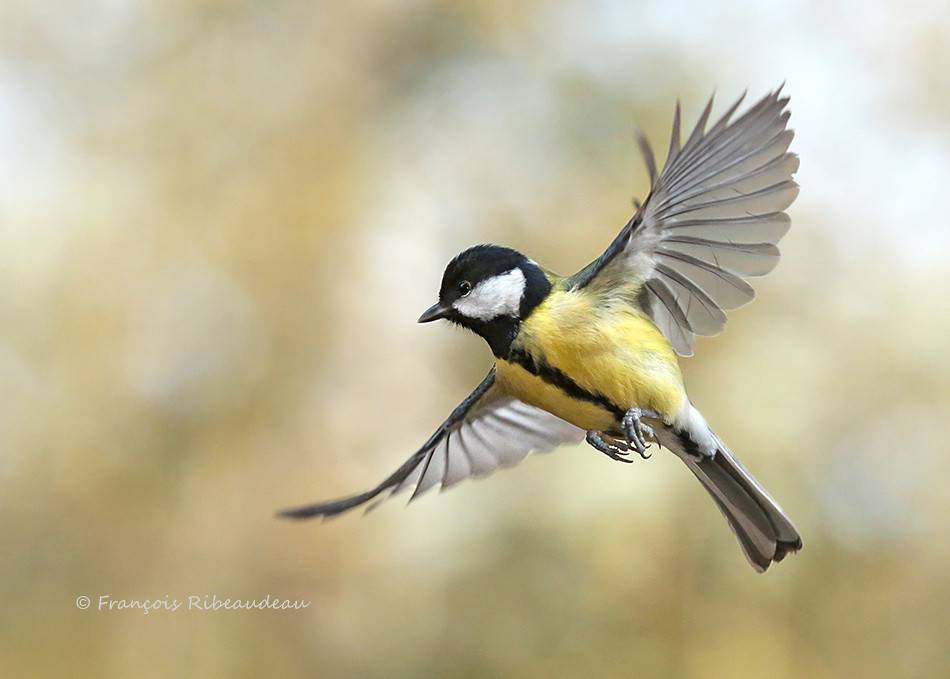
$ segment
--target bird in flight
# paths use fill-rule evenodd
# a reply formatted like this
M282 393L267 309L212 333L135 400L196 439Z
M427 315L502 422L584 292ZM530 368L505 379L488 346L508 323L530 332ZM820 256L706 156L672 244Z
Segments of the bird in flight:
M746 279L770 273L780 258L776 245L791 226L786 211L799 192L792 178L800 163L796 154L787 152L794 133L788 128L788 100L778 88L734 118L742 97L708 128L712 98L686 140L680 140L680 107L676 106L668 155L660 172L649 142L640 134L639 143L651 180L650 193L603 254L571 277L558 276L517 251L494 245L476 245L453 258L444 273L437 303L421 314L420 324L444 318L485 338L496 360L488 374L413 455L383 481L362 494L282 511L281 516L297 519L334 516L383 496L413 489L411 500L439 484L444 487L518 463L529 454L583 441L615 461L630 462L655 443L677 455L702 484L728 522L752 566L760 572L802 547L802 539L787 515L709 426L687 395L677 356L693 354L694 335L717 335L727 322L725 312L750 302L755 294Z

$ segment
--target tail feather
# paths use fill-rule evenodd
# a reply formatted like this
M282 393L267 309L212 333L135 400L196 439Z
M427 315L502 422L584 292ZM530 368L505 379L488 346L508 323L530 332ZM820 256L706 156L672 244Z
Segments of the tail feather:
M714 455L697 457L690 453L694 446L683 440L688 434L674 434L675 440L665 440L673 437L661 436L661 442L680 457L703 485L727 520L752 566L759 572L764 572L774 562L780 561L788 554L800 550L803 545L801 537L789 518L782 509L722 442L717 438L717 449Z

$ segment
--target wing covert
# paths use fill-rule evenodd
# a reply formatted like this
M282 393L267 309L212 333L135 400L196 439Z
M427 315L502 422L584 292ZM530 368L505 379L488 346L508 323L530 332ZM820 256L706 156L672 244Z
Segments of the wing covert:
M493 367L488 375L435 432L408 460L379 484L366 492L332 501L299 507L279 512L280 516L297 519L334 516L371 501L388 491L390 497L414 488L410 501L438 485L445 489L466 478L485 476L497 469L515 465L532 452L547 452L563 444L581 442L586 432L553 415L500 392L495 385L495 371Z

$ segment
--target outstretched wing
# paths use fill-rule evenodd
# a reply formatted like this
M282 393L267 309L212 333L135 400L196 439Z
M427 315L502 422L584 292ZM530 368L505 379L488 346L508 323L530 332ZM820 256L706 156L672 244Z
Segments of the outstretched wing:
M764 275L775 267L780 256L776 244L788 231L791 221L783 211L795 200L799 186L791 179L800 164L797 155L787 152L794 133L786 128L790 113L784 109L790 99L780 96L781 88L765 96L735 121L729 122L742 100L741 96L707 132L706 127L712 105L711 98L687 140L680 145L680 109L677 103L668 157L658 177L652 148L643 136L639 141L651 178L650 196L600 257L569 280L574 289L600 284L607 286L628 282L638 284L638 302L681 355L692 356L694 335L715 335L722 331L727 318L724 312L752 301L755 293L745 278Z
M437 485L447 488L467 477L485 476L498 468L511 466L521 461L532 451L546 452L566 443L576 443L584 439L584 431L551 414L502 393L495 385L495 368L452 413L421 448L393 473L375 487L363 493L328 502L304 506L280 512L281 516L298 519L320 516L331 517L371 501L388 490L390 496L414 487L410 501Z

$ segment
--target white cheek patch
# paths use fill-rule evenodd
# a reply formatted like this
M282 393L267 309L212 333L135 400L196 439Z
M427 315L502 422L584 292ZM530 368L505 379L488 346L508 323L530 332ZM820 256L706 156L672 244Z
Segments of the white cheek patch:
M502 315L517 317L526 284L524 273L519 267L507 272L482 281L466 296L457 300L452 306L463 316L480 320L487 321Z

